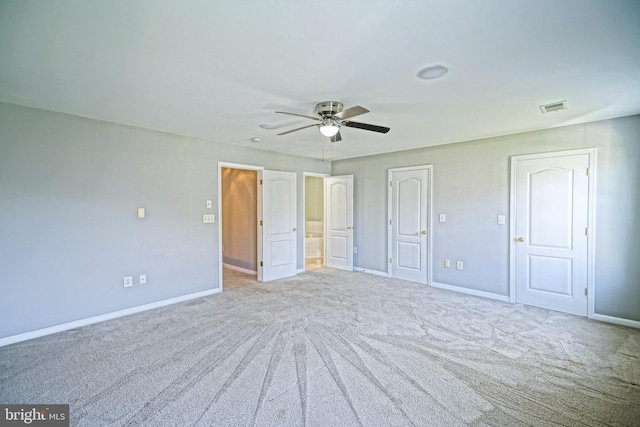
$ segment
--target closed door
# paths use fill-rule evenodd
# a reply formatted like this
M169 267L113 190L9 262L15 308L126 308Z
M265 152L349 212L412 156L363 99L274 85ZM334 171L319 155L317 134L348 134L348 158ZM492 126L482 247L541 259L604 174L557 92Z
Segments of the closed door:
M326 266L352 271L353 265L353 175L347 176L339 176L327 177L325 182L326 194L325 198L326 202L326 227L327 231L326 242Z
M259 280L266 281L274 280L295 275L297 271L297 234L296 199L296 174L291 172L270 171L266 170L262 172L262 216L261 220L262 236L262 260L259 266Z
M515 234L513 243L515 250L515 289L517 302L579 315L587 316L588 258L589 154L578 154L518 160L515 166Z
M390 171L390 211L389 238L391 249L389 262L391 276L420 283L427 283L428 273L428 233L429 169L425 167L416 169Z

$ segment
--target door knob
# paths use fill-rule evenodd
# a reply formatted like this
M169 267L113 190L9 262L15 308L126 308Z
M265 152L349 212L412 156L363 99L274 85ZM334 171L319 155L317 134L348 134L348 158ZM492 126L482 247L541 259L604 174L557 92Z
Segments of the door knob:
M350 230L354 227L351 226L347 226L347 229Z
M297 230L297 228L295 227L293 227L292 231L296 232Z
M426 230L422 230L421 233L422 235L426 235L427 233L427 231Z
M522 237L518 237L517 239L518 240L516 241L521 243L525 241L526 240Z

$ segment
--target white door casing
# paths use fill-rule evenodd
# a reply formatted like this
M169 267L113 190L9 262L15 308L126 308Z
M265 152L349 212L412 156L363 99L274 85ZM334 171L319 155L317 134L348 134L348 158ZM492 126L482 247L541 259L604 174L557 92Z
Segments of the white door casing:
M262 261L258 267L259 271L258 279L264 282L297 275L297 234L296 173L264 170L259 178L262 183L261 188L262 198L262 224L258 226L262 231Z
M389 169L389 191L388 236L389 276L425 284L429 282L430 201L431 166L426 166L395 169Z
M325 246L325 260L326 266L352 271L353 265L353 175L346 175L344 176L333 176L325 178L325 204L326 210L325 217L326 221Z
M591 312L588 294L592 286L589 241L593 232L590 175L593 175L593 149L565 152L513 157L512 164L511 261L512 300L516 302L583 316Z

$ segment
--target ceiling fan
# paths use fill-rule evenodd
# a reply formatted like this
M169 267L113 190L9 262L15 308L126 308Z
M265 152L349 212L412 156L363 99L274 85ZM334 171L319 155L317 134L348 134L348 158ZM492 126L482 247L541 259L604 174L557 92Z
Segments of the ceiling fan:
M359 115L364 114L370 111L360 106L356 106L343 110L343 104L335 101L327 101L316 104L315 111L319 117L315 117L301 114L279 111L275 113L307 118L320 122L305 126L277 134L284 135L304 129L317 126L322 134L330 138L331 142L337 142L342 140L340 133L340 127L344 126L382 133L387 133L391 128L351 121L346 119Z

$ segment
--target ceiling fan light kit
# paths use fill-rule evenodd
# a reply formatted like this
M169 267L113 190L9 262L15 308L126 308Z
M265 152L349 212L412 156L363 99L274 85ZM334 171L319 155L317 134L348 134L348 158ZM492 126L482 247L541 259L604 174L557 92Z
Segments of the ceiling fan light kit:
M380 126L367 124L358 122L348 121L349 118L370 112L365 108L360 106L356 106L343 110L344 105L336 101L327 101L316 104L315 111L318 117L311 116L295 113L276 111L279 114L284 114L306 118L318 121L320 123L305 126L280 133L277 135L283 135L311 127L317 126L321 134L330 138L331 142L337 142L342 140L340 133L340 127L343 126L355 128L382 133L387 133L391 128Z
M331 124L325 124L327 125L322 124L319 128L321 134L327 137L331 137L335 135L339 132L339 127L335 125Z

